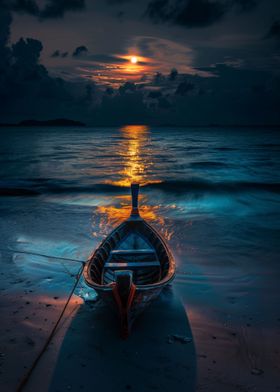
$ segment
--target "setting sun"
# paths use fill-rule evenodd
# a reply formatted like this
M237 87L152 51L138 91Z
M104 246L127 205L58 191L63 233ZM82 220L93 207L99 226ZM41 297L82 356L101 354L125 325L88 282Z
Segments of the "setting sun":
M132 56L130 59L130 60L132 64L136 64L138 62L138 58L136 56Z

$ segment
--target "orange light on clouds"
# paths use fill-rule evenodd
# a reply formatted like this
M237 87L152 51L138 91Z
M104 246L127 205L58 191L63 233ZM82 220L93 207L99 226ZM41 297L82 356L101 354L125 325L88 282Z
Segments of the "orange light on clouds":
M89 79L93 80L96 84L117 89L126 82L144 85L152 82L155 74L158 72L167 76L174 67L181 74L198 75L202 77L218 77L213 72L204 70L194 67L194 62L195 54L193 49L185 44L170 40L151 36L136 36L131 38L125 52L123 53L110 53L104 56L104 60L95 59L90 56L83 58L77 70L81 78ZM146 49L142 51L143 43ZM147 53L149 57L145 56Z
M106 62L89 61L78 68L81 77L94 80L98 84L105 86L110 86L115 88L119 88L124 83L128 81L136 83L141 81L141 77L149 75L151 79L158 68L156 63L150 58L134 54L135 55L128 54L124 55L118 54L111 55L112 60L110 63ZM96 69L86 68L91 63Z

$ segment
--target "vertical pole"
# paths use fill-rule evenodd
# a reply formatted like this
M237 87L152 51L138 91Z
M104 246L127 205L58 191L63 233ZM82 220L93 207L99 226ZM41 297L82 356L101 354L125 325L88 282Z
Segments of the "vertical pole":
M132 183L131 186L132 205L131 215L139 215L138 206L138 198L139 188L139 184L135 183Z

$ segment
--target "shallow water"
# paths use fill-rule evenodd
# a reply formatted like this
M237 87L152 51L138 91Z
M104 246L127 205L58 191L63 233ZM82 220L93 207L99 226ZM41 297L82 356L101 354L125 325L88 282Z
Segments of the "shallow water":
M217 323L224 328L239 328L255 322L259 328L274 330L280 316L278 311L280 296L278 286L279 279L280 157L280 134L276 130L262 129L181 129L171 128L153 129L143 126L126 126L119 129L65 129L45 128L37 129L13 128L1 130L0 158L1 248L80 260L85 260L100 241L114 226L128 216L130 211L129 183L136 181L142 183L140 202L142 215L161 231L171 246L177 260L177 273L174 286L185 304L194 332L198 353L201 348L200 325ZM13 261L17 267L30 276L36 276L39 268L52 269L52 259L47 258L34 260L27 256ZM73 267L65 260L63 269ZM267 360L264 354L261 361Z

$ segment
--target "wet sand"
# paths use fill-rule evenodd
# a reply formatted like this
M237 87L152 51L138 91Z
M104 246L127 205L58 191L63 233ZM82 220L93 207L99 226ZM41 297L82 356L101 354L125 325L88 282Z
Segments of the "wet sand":
M0 335L0 353L1 391L15 391L31 367L40 352L60 315L65 303L67 299L67 292L61 284L61 266L54 262L52 266L56 268L57 275L50 271L43 271L35 279L24 274L20 274L9 260L11 253L1 252L2 266L6 266L1 270L1 293L0 304L1 312ZM72 277L67 274L63 273L63 282L67 287L73 285L75 274L80 266L72 265ZM70 302L68 308L68 312L74 313L79 305L82 301L79 297L75 297ZM13 260L22 256L18 254L13 254ZM37 257L38 262L43 258ZM6 264L2 263L6 260Z
M100 301L95 304L88 303L81 306L79 311L73 318L61 344L54 372L48 390L52 391L79 390L85 391L100 390L109 391L113 389L119 391L168 391L186 388L190 391L194 391L196 382L196 368L195 351L190 328L182 303L170 293L164 293L135 323L132 334L127 340L120 339L118 319ZM30 392L36 388L37 382L45 372L46 367L53 355L53 348L51 348L34 373L26 390ZM172 334L190 338L188 343L172 340ZM61 340L58 336L57 343Z

